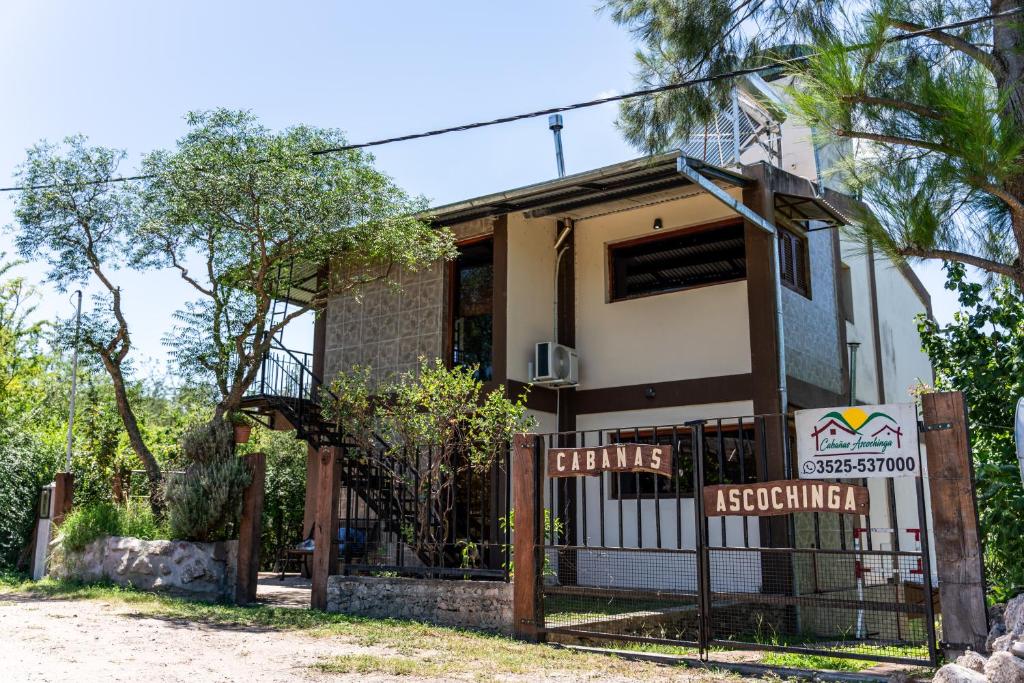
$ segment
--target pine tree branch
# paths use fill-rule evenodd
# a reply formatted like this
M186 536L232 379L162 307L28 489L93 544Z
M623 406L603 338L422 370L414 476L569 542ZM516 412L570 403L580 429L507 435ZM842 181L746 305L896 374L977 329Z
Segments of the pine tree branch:
M963 39L941 31L933 31L925 34L932 39L956 50L975 60L989 71L997 80L1005 78L1005 70L994 55ZM895 28L910 32L923 30L927 26L904 20L892 19L890 23Z
M844 137L867 140L885 144L904 146L917 147L953 156L957 155L956 151L946 146L914 138L881 134L871 133L864 131L857 131L841 129L836 129L835 134L840 137Z
M1012 279L1017 282L1021 281L1023 274L1012 266L972 254L951 250L906 246L897 248L897 253L904 257L913 258L961 262L978 268L987 272L1003 275Z
M946 117L942 113L934 109L902 100L865 95L850 95L839 98L844 102L852 104L860 104L886 107L899 110L904 111L935 120L940 120Z

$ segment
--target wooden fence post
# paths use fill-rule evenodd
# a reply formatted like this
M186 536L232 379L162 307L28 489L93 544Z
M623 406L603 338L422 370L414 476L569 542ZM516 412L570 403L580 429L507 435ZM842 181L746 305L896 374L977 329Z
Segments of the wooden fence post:
M536 642L539 638L537 624L539 613L537 601L538 576L537 567L537 550L540 540L537 535L538 516L543 514L537 504L537 481L535 443L537 437L527 434L517 434L514 438L513 467L514 526L513 549L514 572L513 577L513 632L517 638Z
M328 578L337 564L338 550L337 536L338 530L338 512L340 467L338 465L338 449L331 447L324 447L319 452L319 457L314 522L311 603L311 608L323 610L327 608L327 588Z
M245 457L251 473L251 481L244 491L238 543L236 575L235 600L236 604L246 604L256 601L257 594L262 524L262 515L265 492L266 454L256 453Z
M942 634L948 656L969 648L983 653L988 632L983 561L973 480L974 476L963 394L957 392L928 393L922 396L924 430L934 532L932 536L935 551L942 619Z
M73 504L74 480L73 474L69 472L60 472L55 475L54 502L52 521L53 526L58 527L66 515L71 511Z

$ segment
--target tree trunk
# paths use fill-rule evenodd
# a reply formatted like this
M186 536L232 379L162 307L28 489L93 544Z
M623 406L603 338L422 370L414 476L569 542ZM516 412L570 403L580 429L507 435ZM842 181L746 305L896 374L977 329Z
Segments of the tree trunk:
M125 382L120 366L105 355L101 354L104 365L112 379L117 408L129 438L130 445L143 464L149 481L151 510L159 517L162 513L162 493L161 489L162 477L161 469L155 457L144 442L136 417L129 403Z

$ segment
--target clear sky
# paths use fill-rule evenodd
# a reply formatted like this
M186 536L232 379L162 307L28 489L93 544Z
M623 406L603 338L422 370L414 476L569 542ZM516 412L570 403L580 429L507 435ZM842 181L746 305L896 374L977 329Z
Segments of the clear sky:
M43 138L55 140L80 131L96 143L128 150L130 168L144 152L171 146L185 128L182 116L189 110L221 106L251 110L272 128L302 123L342 129L355 142L489 118L591 98L632 88L633 46L629 35L595 10L595 3L581 0L494 2L364 2L309 0L300 3L256 1L170 2L4 0L0 9L0 185L8 185L26 147ZM544 180L555 176L551 136L544 117L492 128L391 145L375 150L379 166L409 191L441 204ZM189 292L174 273L120 274L134 341L142 357L160 360L165 353L160 338ZM614 130L615 104L566 114L563 137L568 174L638 156ZM937 318L947 321L956 305L943 290L940 269L917 268L933 296ZM44 287L40 315L64 315L72 309L67 296ZM0 226L12 223L12 197L0 197ZM38 281L45 274L40 264L27 264L20 272ZM0 252L14 253L10 233L0 233Z

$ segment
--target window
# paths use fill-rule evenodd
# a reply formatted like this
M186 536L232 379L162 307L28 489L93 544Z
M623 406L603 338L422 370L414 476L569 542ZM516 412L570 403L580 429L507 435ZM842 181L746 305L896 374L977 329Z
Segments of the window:
M807 264L807 251L806 242L804 238L785 228L778 227L779 239L779 256L781 276L781 280L784 285L804 295L809 297L809 282Z
M688 428L671 431L659 430L656 439L652 440L653 435L648 431L635 435L631 432L621 433L612 433L607 436L609 443L622 442L672 444L675 439L677 471L674 477L668 477L646 473L611 474L610 499L656 498L656 493L658 498L672 499L678 496L684 498L693 496L693 450L692 433ZM755 457L755 433L753 427L745 425L741 433L738 426L723 426L720 431L712 427L705 427L705 484L736 483L753 483L757 481L757 467Z
M485 382L493 378L492 345L493 257L493 240L487 239L460 247L458 256L453 266L451 332L453 365L478 366L477 378Z
M854 305L852 275L850 267L842 262L840 276L840 300L844 317L847 322L854 323Z
M742 223L735 223L723 226L689 229L661 236L609 246L610 278L610 299L614 301L655 294L676 291L692 287L738 280L746 277L745 248Z

